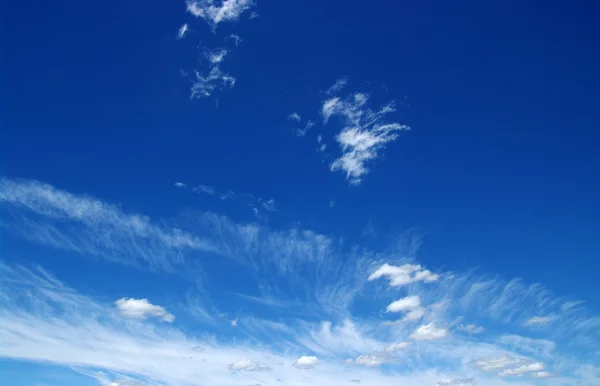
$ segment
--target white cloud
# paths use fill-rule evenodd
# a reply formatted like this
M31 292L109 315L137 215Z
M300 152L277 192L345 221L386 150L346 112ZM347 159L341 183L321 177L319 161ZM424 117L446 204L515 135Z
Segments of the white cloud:
M301 357L297 359L293 366L300 369L309 369L313 368L318 365L319 361L317 357L315 356L301 356Z
M299 114L295 112L294 112L289 115L288 114L288 119L291 120L298 122L302 121L301 120L301 118Z
M151 304L147 299L122 298L114 302L117 309L122 316L139 319L145 319L152 316L169 323L173 322L175 318L172 314L166 311L163 307Z
M337 79L335 83L326 91L326 95L333 95L339 92L347 85L348 81L348 79L344 77L344 78Z
M179 182L175 182L174 185L179 188L185 188L187 187L185 183Z
M234 87L236 80L233 76L223 72L217 65L211 68L209 72L206 76L195 70L195 79L193 80L190 92L190 98L192 99L208 97L216 90L224 88L230 88Z
M102 257L107 260L134 266L170 271L184 262L183 257L186 251L196 250L213 252L217 251L213 243L177 228L171 228L152 223L148 217L142 215L125 213L119 207L86 195L78 196L37 181L15 180L3 178L0 182L0 200L4 209L3 224L17 234L31 241L61 249L73 251L83 255Z
M544 370L544 365L540 362L535 362L537 363L532 363L520 366L510 369L506 369L502 371L497 375L501 376L520 376L527 373L532 372L540 372Z
M403 350L407 348L411 345L411 342L400 342L396 343L393 343L386 347L386 351L391 352L399 351Z
M534 316L527 320L524 325L527 326L539 325L543 325L548 323L555 319L554 318L553 316Z
M238 320L237 318L233 320L232 319L230 323L232 327L237 327L238 325Z
M187 0L187 11L195 16L203 19L208 23L211 28L216 29L217 25L222 22L228 22L238 20L241 14L248 10L253 6L253 2L250 0L228 0L220 1L220 5L216 5L214 0Z
M474 365L479 369L486 372L496 372L512 366L521 365L528 362L527 360L522 358L513 357L509 355L503 355L499 357L482 358L476 361Z
M307 121L304 127L305 128L297 129L296 130L296 135L300 137L302 137L306 135L311 128L315 125L313 121L309 120L310 121Z
M554 374L546 371L539 371L541 372L536 372L530 375L534 378L549 378L554 376Z
M337 135L336 139L343 153L330 165L331 171L343 171L351 184L359 184L369 171L367 164L378 158L380 153L388 143L397 139L399 132L409 130L408 126L395 123L384 123L383 120L385 115L395 112L395 106L393 102L384 106L377 111L373 111L366 107L369 96L362 93L355 93L343 100L338 97L332 97L323 102L321 113L325 124L329 121L332 116L339 116L345 126Z
M384 277L388 278L392 287L398 287L420 281L427 282L433 282L439 280L439 275L431 273L429 270L425 270L419 265L407 264L400 266L395 266L385 263L378 269L371 274L368 279L370 281Z
M184 38L189 29L187 22L180 27L178 31L178 35L177 35L179 39L180 39Z
M234 44L237 48L242 41L242 40L240 36L236 34L232 34L227 37L231 39L234 41Z
M481 326L479 326L472 324L462 324L457 326L457 329L464 332L471 334L480 334L484 332L485 328Z
M411 339L416 341L431 340L444 339L447 335L447 330L442 328L437 328L433 323L429 323L429 324L418 327L410 336Z
M442 379L436 384L439 386L472 386L476 385L476 382L474 378L451 378L453 379L445 378L447 379Z
M397 300L388 305L385 312L401 312L408 311L412 310L421 306L420 297L418 296L410 296Z
M246 359L242 359L232 363L229 365L229 369L233 371L269 371L270 367L260 362Z
M221 63L224 59L228 52L226 49L222 48L217 48L204 54L205 58L213 65Z
M274 199L270 199L268 200L262 201L262 204L263 208L269 211L277 211Z

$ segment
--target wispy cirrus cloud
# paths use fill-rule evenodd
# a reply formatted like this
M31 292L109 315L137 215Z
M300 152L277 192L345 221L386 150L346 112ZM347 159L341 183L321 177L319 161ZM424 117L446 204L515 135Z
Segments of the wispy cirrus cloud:
M417 259L412 246L383 253L348 244L341 239L300 227L274 229L264 224L235 222L222 215L193 213L177 228L160 227L148 218L127 235L135 239L179 229L190 238L206 240L218 253L219 259L211 259L199 274L216 277L218 297L210 292L192 296L181 306L166 303L152 295L122 298L133 314L125 319L113 299L96 299L76 292L41 269L2 266L0 293L0 341L0 357L53 363L63 366L103 370L109 382L118 382L125 375L152 384L194 385L199 377L212 385L247 384L305 384L307 375L316 386L347 384L353 378L367 385L433 385L444 379L463 380L473 378L483 384L494 386L544 384L554 386L572 383L591 375L583 359L573 360L569 357L598 350L594 318L576 306L563 311L564 299L554 297L543 286L471 273L430 271L414 260L399 259L397 255ZM130 218L119 208L89 197L71 194L38 182L3 180L0 198L11 217L2 226L20 233L19 222L35 220L41 226L64 220L71 226L65 234L73 240L91 229L102 234L105 221L96 213L117 213L116 218ZM556 315L551 330L535 330L543 338L516 335L526 321L540 315ZM378 311L389 308L390 313L406 313L422 307L426 312L421 318L383 326ZM494 324L475 336L449 332L460 320L472 320L486 327L489 320ZM319 364L306 370L293 365L302 357L317 357ZM231 302L221 295L250 289L255 292ZM173 271L190 269L175 259L171 261ZM564 355L562 350L580 344L579 337L587 337L577 350ZM122 220L110 219L109 225L123 232ZM166 313L174 316L170 323L161 323ZM224 270L231 276L235 280L222 280ZM270 371L246 370L263 366ZM185 315L197 315L191 324ZM237 320L237 328L231 328L231 320ZM253 307L244 307L244 301L252 302ZM352 366L343 366L350 357Z
M368 165L379 158L381 151L385 149L388 143L395 141L398 137L400 132L409 130L408 126L396 122L388 123L384 121L385 116L396 111L395 104L391 102L377 110L373 111L366 106L370 95L358 92L344 98L333 96L323 102L321 110L323 121L326 125L334 115L339 117L344 126L335 138L341 148L341 155L332 162L329 168L333 171L341 171L346 174L347 180L352 184L360 184L364 176L369 173ZM331 90L341 89L342 81L339 85L337 81Z
M89 196L82 195L78 196L37 181L16 180L4 178L0 181L0 197L4 214L2 224L6 229L37 243L76 252L80 254L101 257L109 261L173 272L174 266L182 264L184 253L193 251L218 252L213 244L204 238L189 233L175 227L167 227L154 223L146 216L124 212L119 207Z
M185 37L189 30L189 27L187 23L185 23L179 28L177 36L179 39L183 39Z

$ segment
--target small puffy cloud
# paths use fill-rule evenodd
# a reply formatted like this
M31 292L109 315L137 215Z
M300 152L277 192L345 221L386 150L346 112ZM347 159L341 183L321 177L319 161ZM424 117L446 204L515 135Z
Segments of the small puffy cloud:
M151 304L147 299L122 298L114 302L117 309L122 316L139 319L145 319L149 317L155 317L166 322L170 323L174 321L175 317L164 309L163 307Z
M222 48L217 48L204 54L205 58L212 64L217 64L223 62L224 59L228 52L226 49Z
M288 114L288 119L291 120L298 122L302 121L301 120L301 118L299 114L295 112L294 112L289 115Z
M230 323L232 327L237 327L238 325L238 320L237 318L233 320L232 319Z
M551 316L534 316L526 321L524 324L526 326L543 325L548 323L555 319Z
M457 329L464 332L471 334L480 334L484 332L485 331L484 327L475 325L473 324L462 324L457 326Z
M315 356L302 356L292 365L295 367L301 369L310 369L315 367L319 362L318 358Z
M174 185L179 188L186 188L186 184L182 182L175 182Z
M447 330L442 328L438 328L432 323L428 323L430 324L423 325L418 328L410 335L410 339L418 341L444 339L447 335Z
M439 386L472 386L476 385L476 382L474 378L455 378L451 379L447 378L446 379L442 379L436 383Z
M180 39L184 38L186 34L189 30L188 24L186 23L179 28L178 33L177 35L179 39Z
M266 371L270 370L270 367L260 362L246 359L242 359L232 363L229 365L229 369L233 371Z
M521 376L524 374L532 372L542 372L544 369L544 365L540 362L535 362L537 363L532 363L524 365L509 369L506 369L497 374L500 376Z
M387 306L386 312L402 312L411 310L417 308L421 306L420 297L418 296L409 296L393 302Z
M225 0L221 1L207 0L187 0L187 11L191 14L205 20L214 31L220 22L227 22L239 20L240 15L251 8L254 3L250 0Z
M386 347L386 351L389 352L393 352L400 351L405 349L411 345L411 342L400 342L396 343L393 343Z
M420 265L407 264L400 266L393 266L386 263L370 275L368 279L370 281L385 277L390 281L390 286L394 287L398 287L420 281L427 282L433 282L439 280L439 275L433 273L428 270L424 270Z

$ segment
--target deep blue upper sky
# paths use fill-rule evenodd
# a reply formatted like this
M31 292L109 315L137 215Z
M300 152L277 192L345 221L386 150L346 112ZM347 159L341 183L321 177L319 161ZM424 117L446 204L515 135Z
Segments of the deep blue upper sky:
M266 2L259 2L260 18L248 22L219 25L219 32L235 31L244 38L239 48L228 58L228 68L237 76L236 86L219 95L218 108L214 100L189 100L188 83L179 70L191 70L199 58L196 43L212 44L217 38L206 25L196 24L186 40L176 41L176 31L186 17L184 2L11 2L2 5L2 171L6 176L44 180L73 192L88 192L159 217L186 205L199 205L195 196L172 199L172 182L202 183L275 198L283 213L275 221L304 223L315 229L357 238L370 221L378 233L363 243L388 245L398 232L412 227L426 233L421 258L433 267L485 267L488 271L552 284L555 291L579 296L597 292L596 274L600 263L600 152L600 99L598 3L591 1L453 1L342 1ZM361 186L348 186L342 174L329 172L311 139L292 136L285 117L294 110L317 121L324 90L344 75L353 87L371 90L374 102L399 101L398 120L413 128L384 151ZM599 307L598 296L589 296L589 302Z

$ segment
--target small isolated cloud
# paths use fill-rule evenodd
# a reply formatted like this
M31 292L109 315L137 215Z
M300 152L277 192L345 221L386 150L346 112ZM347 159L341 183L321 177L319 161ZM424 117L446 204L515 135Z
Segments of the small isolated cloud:
M177 35L179 39L180 39L184 38L186 34L189 30L188 24L186 23L179 28L178 33Z
M371 281L384 277L388 279L391 287L398 287L420 281L427 282L433 282L439 280L439 275L433 273L428 270L424 269L419 265L407 264L400 266L395 266L385 263L378 269L369 276L368 280Z
M222 71L216 64L215 66L210 69L208 75L203 75L199 72L195 70L195 75L190 92L190 99L196 99L208 97L216 90L224 88L232 88L235 84L236 79L232 76Z
M252 11L250 14L249 19L255 19L260 17L260 16L256 11Z
M242 40L240 36L236 34L232 34L228 36L228 38L233 40L236 47L238 47Z
M327 94L325 95L333 95L341 91L347 84L349 80L345 77L337 80L336 81L325 93Z
M298 122L302 121L301 120L301 118L299 114L295 112L294 112L289 115L288 114L288 119L291 120Z
M211 51L204 53L205 58L212 64L217 64L222 63L224 59L228 52L226 49L222 48L218 48Z
M310 121L307 121L303 128L299 129L296 129L296 134L298 137L302 137L306 135L308 132L315 124L313 121L309 120Z
M551 316L534 316L526 321L524 324L525 326L544 325L550 322L555 318Z
M331 199L333 200L330 200L329 205L330 208L333 208L335 205L335 199Z
M474 378L455 378L451 379L447 378L446 379L442 379L436 384L439 386L472 386L476 385L476 382Z
M233 320L232 319L230 323L232 327L237 327L238 325L238 320L237 318Z
M239 20L240 15L251 8L254 3L250 0L226 0L222 1L206 0L187 0L187 11L194 16L204 19L214 31L219 23L235 21Z
M484 327L480 326L477 326L473 324L462 324L458 326L457 325L457 329L464 332L471 334L480 334L484 332L485 331Z
M444 339L447 335L447 330L442 328L437 328L433 323L429 323L429 324L421 326L410 335L410 339L418 341L431 340Z
M397 343L393 343L386 347L386 351L389 352L394 352L403 350L407 348L411 345L411 342L399 342Z
M420 297L418 296L410 296L393 302L386 307L386 312L407 312L402 320L403 321L415 321L421 319L425 314L425 309L421 306Z
M313 368L318 365L319 361L317 357L315 356L302 356L292 365L295 367L301 369L309 369Z
M383 106L377 112L366 107L369 96L362 93L355 93L343 100L338 97L333 97L324 101L321 111L324 123L327 123L332 116L339 116L345 126L336 136L336 140L340 146L342 153L330 166L331 171L343 171L351 184L358 184L362 181L362 177L369 172L367 165L379 157L380 151L384 149L388 143L397 139L399 132L409 130L408 126L395 123L384 123L384 116L396 110L393 102Z
M186 188L186 184L182 182L175 182L174 185L179 188Z
M262 201L262 205L265 210L272 211L277 211L274 199L268 199L270 200Z
M246 359L242 359L232 363L229 365L229 369L233 371L269 371L270 367L260 362Z
M170 323L174 321L175 317L170 313L166 311L163 307L151 304L147 299L122 298L114 302L120 315L131 318L142 319L146 319L149 317L155 317L163 321Z

